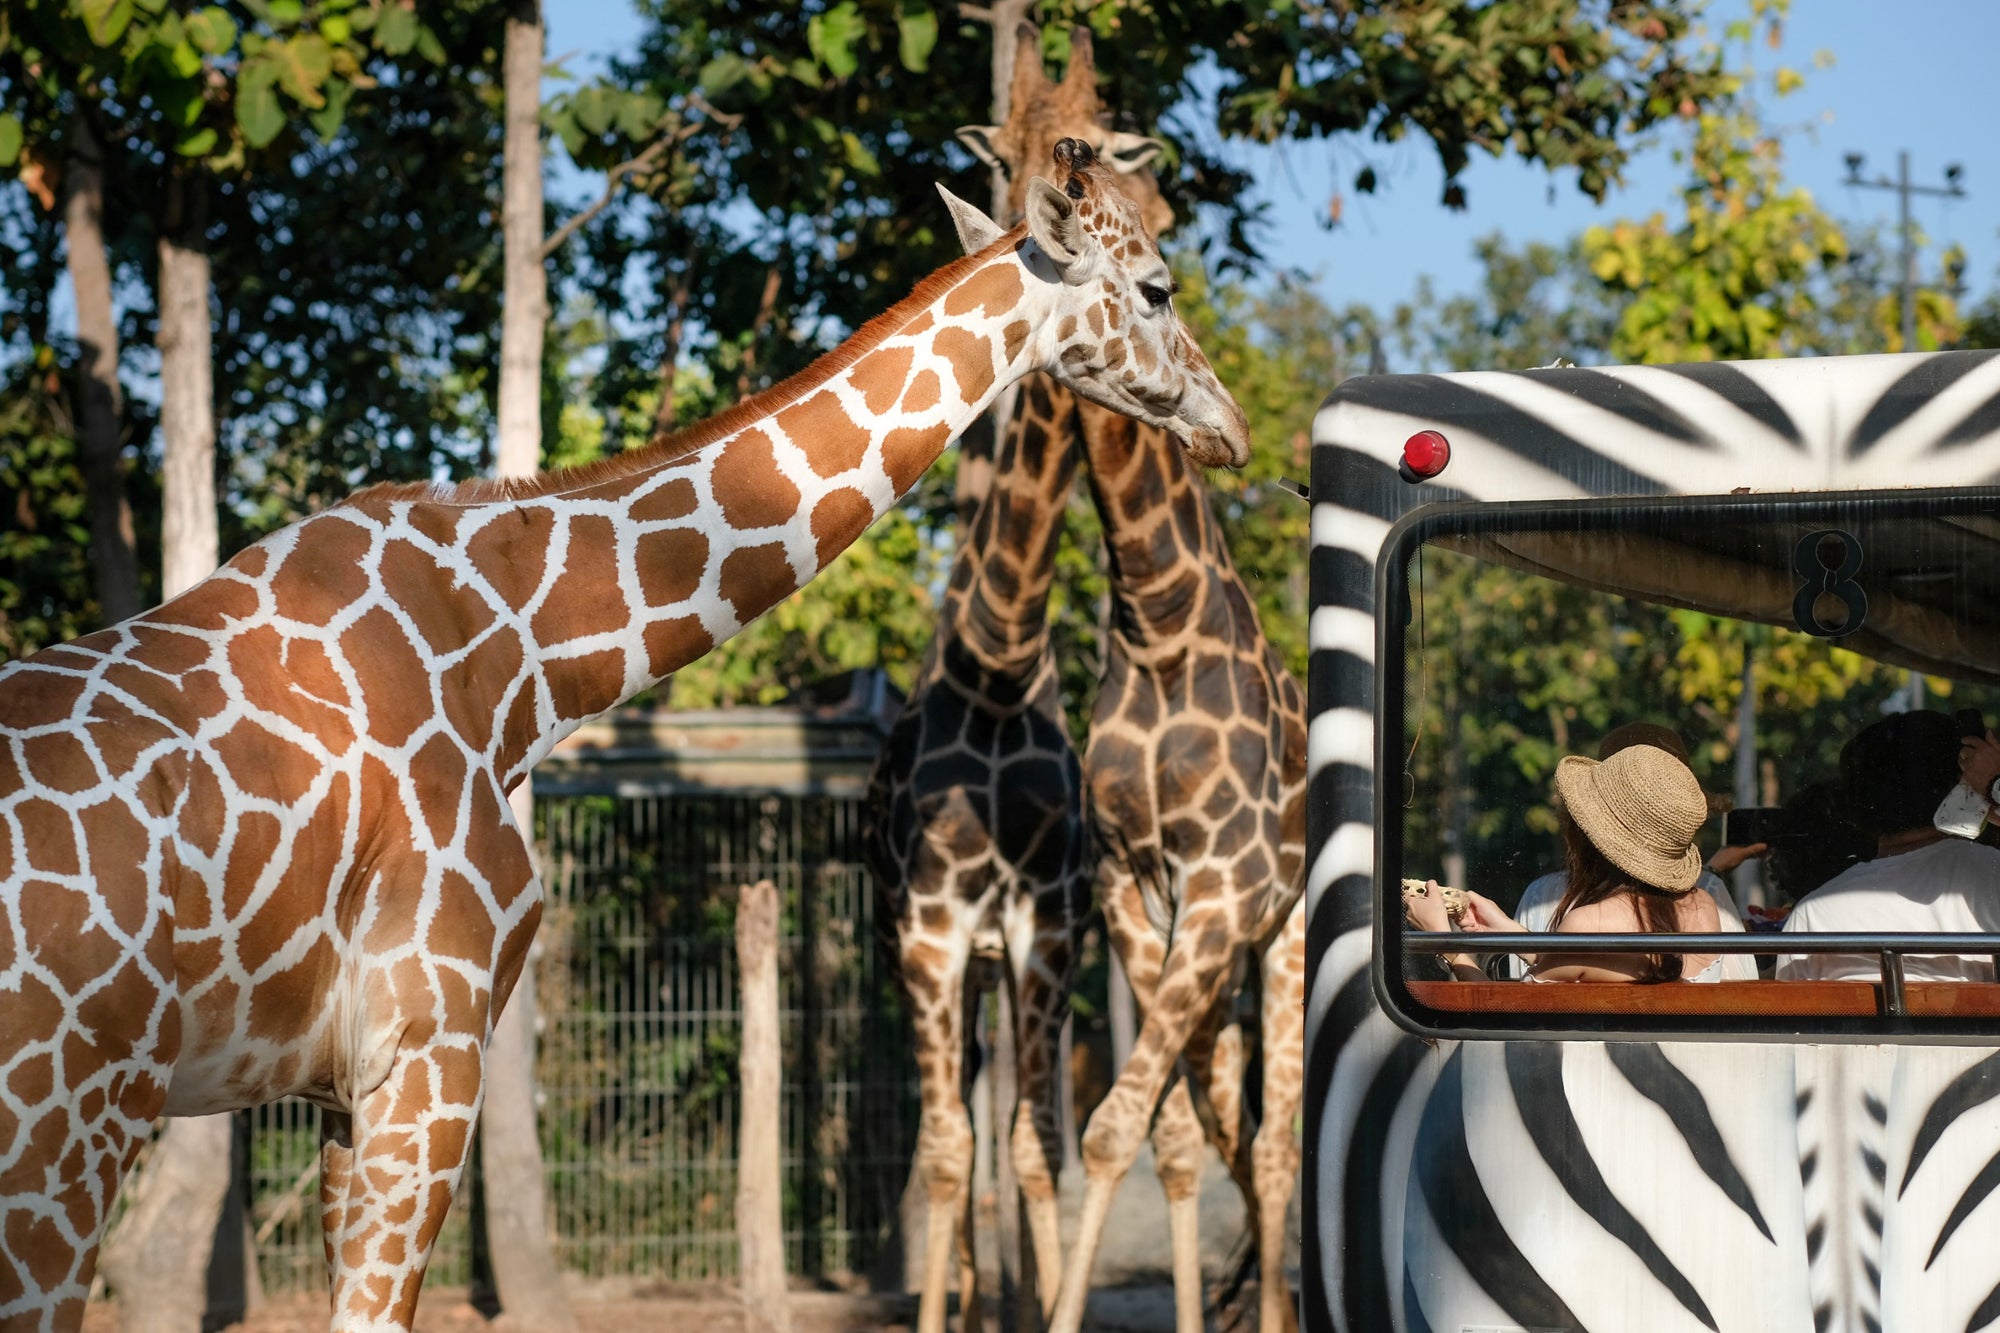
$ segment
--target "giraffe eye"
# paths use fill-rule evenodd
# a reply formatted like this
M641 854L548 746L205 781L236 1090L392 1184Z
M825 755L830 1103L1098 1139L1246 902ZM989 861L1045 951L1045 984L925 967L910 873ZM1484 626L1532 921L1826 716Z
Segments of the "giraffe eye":
M1157 309L1166 305L1170 298L1171 293L1168 289L1152 283L1140 283L1139 292L1150 308Z

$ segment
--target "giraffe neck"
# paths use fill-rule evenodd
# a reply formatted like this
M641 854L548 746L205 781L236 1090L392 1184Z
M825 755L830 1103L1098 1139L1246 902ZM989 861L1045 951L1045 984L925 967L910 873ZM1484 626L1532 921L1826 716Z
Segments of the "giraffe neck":
M582 722L664 678L728 638L816 575L917 482L950 442L1035 361L1034 335L1058 298L1022 228L946 269L811 368L701 428L612 462L523 484L476 483L448 492L406 487L372 490L312 522L372 520L423 554L435 569L437 601L484 602L464 609L488 636L516 630L522 652L462 653L454 685L497 707L495 767L512 783Z
M1076 445L1056 403L1059 395L1065 408L1069 397L1045 375L1035 375L1021 386L1011 419L1006 423L989 485L955 561L941 621L941 669L984 693L1005 681L1024 685L1035 676L1046 651L1049 633L1047 606L1058 546L1077 465Z
M1103 526L1112 599L1112 633L1133 645L1165 645L1196 635L1226 634L1228 629L1213 622L1228 609L1215 587L1219 577L1233 576L1233 567L1221 529L1204 496L1194 467L1161 431L1077 399L1076 416L1089 466L1089 485Z

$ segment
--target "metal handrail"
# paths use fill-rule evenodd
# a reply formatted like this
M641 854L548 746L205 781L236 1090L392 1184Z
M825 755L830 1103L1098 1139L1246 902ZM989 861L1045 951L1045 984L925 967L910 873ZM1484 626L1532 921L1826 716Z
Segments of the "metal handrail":
M1984 955L1991 959L2000 979L2000 934L1967 933L1795 932L1641 933L1427 932L1404 930L1403 952L1506 954L1702 953L1727 954L1875 954L1880 968L1884 1012L1891 1016L1906 1016L1903 955Z
M1881 953L1928 955L1961 954L1993 955L2000 952L2000 934L1978 933L1781 932L1575 933L1493 932L1422 932L1403 930L1404 952L1553 953Z

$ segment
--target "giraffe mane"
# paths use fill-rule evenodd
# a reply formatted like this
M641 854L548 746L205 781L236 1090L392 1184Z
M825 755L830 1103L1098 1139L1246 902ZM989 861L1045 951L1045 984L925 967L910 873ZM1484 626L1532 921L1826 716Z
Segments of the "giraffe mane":
M350 500L423 500L454 505L529 499L557 494L611 481L677 459L724 438L814 392L907 325L944 294L1001 253L1022 243L1029 234L1024 221L978 252L955 259L921 280L906 297L862 326L847 339L792 376L682 430L657 435L644 447L579 465L524 477L472 479L461 483L409 482L380 483L356 493Z

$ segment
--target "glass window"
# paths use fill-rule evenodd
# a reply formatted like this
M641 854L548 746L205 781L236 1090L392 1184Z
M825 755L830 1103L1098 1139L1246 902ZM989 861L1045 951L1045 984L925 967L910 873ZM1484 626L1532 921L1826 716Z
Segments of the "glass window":
M1435 507L1404 522L1384 561L1381 826L1383 990L1407 1021L1434 1031L1874 1033L1911 1030L2000 1034L2000 817L1959 789L1962 733L2000 726L2000 495L1981 492L1947 497L1887 494ZM1404 936L1419 920L1470 928L1463 952L1406 951ZM1515 930L1622 937L1580 953L1581 938L1509 954L1504 935ZM1404 882L1450 888L1444 916L1401 901ZM1838 953L1811 938L1832 933L1898 937L1886 966L1877 940ZM1675 950L1644 950L1649 933L1708 936ZM1978 936L1955 953L1923 952L1937 935Z

